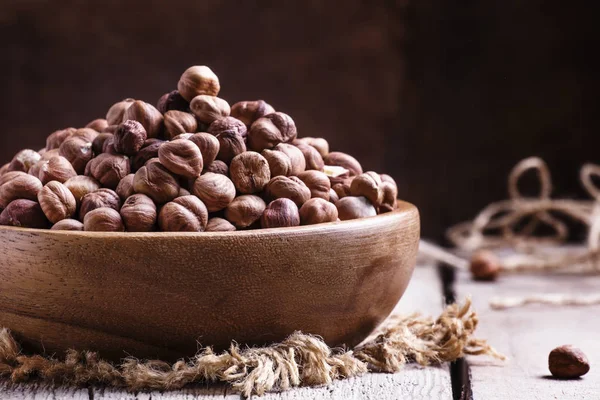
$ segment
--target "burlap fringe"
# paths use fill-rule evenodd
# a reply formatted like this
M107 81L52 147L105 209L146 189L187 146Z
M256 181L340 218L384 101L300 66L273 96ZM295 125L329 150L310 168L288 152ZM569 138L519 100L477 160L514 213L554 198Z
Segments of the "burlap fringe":
M218 354L209 347L202 349L193 359L172 364L156 360L149 361L127 358L119 366L100 359L95 352L69 350L64 360L44 357L40 355L22 355L18 344L6 328L0 329L0 376L8 376L14 383L35 380L56 384L79 385L101 384L125 388L133 391L178 389L189 384L203 382L223 382L231 385L233 389L247 396L275 390L285 390L302 385L313 386L330 384L334 380L357 376L369 371L394 373L400 371L407 362L416 362L423 366L455 360L464 355L487 355L501 359L505 359L483 340L471 337L478 323L477 314L471 310L471 302L468 298L463 306L456 304L447 307L437 320L417 314L393 317L382 326L377 334L352 351L330 348L318 337L297 332L282 342L261 348L241 348L236 344L232 344L229 350Z

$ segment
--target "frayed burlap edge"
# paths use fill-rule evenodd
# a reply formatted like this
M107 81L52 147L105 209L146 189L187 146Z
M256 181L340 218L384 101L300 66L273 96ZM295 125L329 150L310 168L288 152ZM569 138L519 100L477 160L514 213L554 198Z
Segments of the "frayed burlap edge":
M211 381L223 382L231 385L233 389L247 396L274 390L285 390L302 385L311 386L330 384L334 379L343 379L360 375L369 371L394 373L400 371L407 362L415 362L423 366L455 360L464 355L487 355L501 359L505 359L483 340L471 337L478 323L477 314L471 310L471 302L468 298L463 306L457 304L449 305L437 320L417 314L391 317L378 331L363 344L351 351L329 348L319 337L296 332L280 343L261 348L241 348L236 344L232 344L229 350L218 354L209 347L202 349L193 359L172 364L161 361L142 361L128 357L119 366L100 359L95 352L69 350L64 360L49 358L38 355L22 355L18 344L6 328L0 329L0 376L8 376L14 382L36 380L56 384L79 385L100 384L126 388L133 391L178 389L188 384Z

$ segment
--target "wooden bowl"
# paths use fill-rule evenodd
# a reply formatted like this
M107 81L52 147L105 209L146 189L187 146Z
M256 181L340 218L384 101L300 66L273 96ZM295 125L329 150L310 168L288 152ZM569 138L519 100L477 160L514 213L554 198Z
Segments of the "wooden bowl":
M69 348L95 350L108 359L118 359L128 354L140 357L160 357L167 360L195 354L198 343L224 349L233 340L243 344L258 345L281 340L296 330L321 335L328 344L353 346L359 343L388 316L406 289L413 271L419 240L419 217L417 208L401 201L396 211L370 218L300 227L216 233L121 233L73 232L0 227L0 327L8 327L27 349L60 353Z

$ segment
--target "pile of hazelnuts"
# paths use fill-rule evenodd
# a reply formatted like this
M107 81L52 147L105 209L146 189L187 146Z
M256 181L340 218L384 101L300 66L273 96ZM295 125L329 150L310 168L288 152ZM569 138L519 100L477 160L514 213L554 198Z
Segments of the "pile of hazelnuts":
M48 136L45 148L38 151L28 149L18 152L11 161L0 168L0 225L59 230L112 231L233 231L241 229L269 228L316 224L373 216L396 208L397 186L390 176L364 171L359 162L348 154L330 151L326 139L308 137L298 138L296 125L290 116L276 110L263 100L243 101L230 105L219 96L220 86L218 77L207 66L192 66L183 73L175 90L160 97L156 107L141 100L126 99L110 106L105 118L92 121L83 128L69 128L56 131Z

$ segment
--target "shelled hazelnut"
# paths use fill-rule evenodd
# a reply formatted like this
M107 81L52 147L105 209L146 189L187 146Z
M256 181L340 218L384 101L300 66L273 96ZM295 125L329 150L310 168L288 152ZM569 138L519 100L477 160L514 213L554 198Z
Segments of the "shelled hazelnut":
M85 174L94 178L100 182L103 186L111 189L115 189L120 181L122 179L130 173L130 168L129 157L122 155L118 155L106 153L102 153L93 159L87 164Z
M214 217L209 219L208 224L207 222L206 232L225 232L236 231L236 227L226 220L225 218Z
M292 163L290 158L285 152L267 149L266 149L261 152L261 154L267 161L269 165L269 169L272 177L279 176L288 176L292 174Z
M112 232L123 232L125 229L121 216L118 211L111 208L104 207L95 209L86 214L83 220L84 228L85 231Z
M271 179L267 185L265 190L267 195L270 199L287 198L291 200L299 207L311 198L311 194L310 189L306 186L302 180L295 176L288 177L278 176Z
M139 152L147 138L147 134L145 128L140 122L132 120L126 120L117 127L113 137L113 144L114 150L118 153L123 154L128 156L132 156Z
M312 146L300 143L296 147L301 150L304 156L306 165L306 170L313 170L322 171L324 167L324 161L320 153Z
M362 166L360 164L355 158L345 153L339 152L331 152L324 157L324 161L326 165L330 165L343 167L349 171L350 176L354 176L362 174L363 172Z
M41 165L39 171L39 178L43 185L53 180L63 183L67 180L77 175L77 173L69 161L65 158L61 156L55 156L45 161Z
M234 199L225 210L225 218L237 228L246 228L248 227L260 219L266 207L266 205L263 199L255 195L241 195Z
M62 143L76 131L76 129L71 127L69 128L63 129L55 131L48 136L46 140L46 150L58 149Z
M17 171L26 172L36 163L41 159L41 155L37 152L28 148L17 153L9 164L8 171Z
M219 139L213 135L209 133L204 132L200 132L190 136L189 140L197 145L201 152L204 165L209 165L215 161L220 149L220 144Z
M208 222L208 210L202 201L194 195L179 197L163 206L160 211L158 218L158 224L162 231L171 231L175 232L180 231L197 232L201 232L205 230Z
M298 178L303 181L305 185L309 188L312 198L318 197L326 200L330 200L330 194L331 184L329 178L323 173L319 171L313 170L308 170L298 174Z
M74 231L83 231L84 227L83 223L77 220L73 219L64 219L54 224L51 228L51 230Z
M88 128L92 129L100 133L104 131L109 125L106 119L103 118L99 118L89 122L85 127Z
M188 112L189 110L189 102L182 97L176 89L172 91L161 96L158 101L156 108L164 115L167 111L174 110Z
M263 156L256 152L248 151L233 158L231 162L229 170L231 179L240 193L249 194L261 192L265 187L271 178L268 161Z
M8 204L14 200L21 199L36 200L38 192L42 189L43 185L39 179L33 176L20 171L12 171L2 175L0 182L0 208L4 208L8 206Z
M87 194L81 199L81 203L79 213L80 220L84 220L87 213L98 208L111 208L117 211L119 211L121 207L121 201L117 193L110 189L102 188Z
M87 142L91 142L95 139L98 134L98 132L90 128L82 128L75 130L71 136L72 137L77 137L83 139Z
M133 171L137 171L143 166L145 165L148 160L158 157L158 150L165 142L159 139L147 139L142 146L142 147L135 156L132 157L131 162L131 167Z
M92 143L85 138L77 136L72 136L64 141L59 148L59 154L67 159L78 174L83 174L87 164L93 157Z
M138 121L144 128L149 138L157 138L162 134L164 125L164 120L163 116L155 107L148 103L138 100L131 103L124 112L122 121L116 122L118 124L124 121L131 120Z
M130 174L121 179L115 190L118 195L122 201L124 201L135 193L133 186L133 183L135 174Z
M210 172L220 174L227 176L229 176L229 166L224 162L220 160L216 160L211 163L205 168L204 169L203 173L207 173Z
M261 227L264 228L290 227L300 225L300 219L298 207L292 200L285 198L279 198L269 203L265 209L261 217Z
M335 222L338 218L338 210L334 204L322 198L312 198L303 204L299 211L299 214L302 225L308 225L331 222Z
M470 262L470 271L473 279L480 281L492 281L496 279L500 272L501 268L501 260L494 252L487 250L481 250L474 253Z
M236 194L236 190L233 182L225 175L208 172L202 175L195 180L191 190L192 193L204 202L209 212L214 212L222 210L228 206L233 200Z
M44 213L49 221L53 223L56 223L64 219L71 218L75 213L77 204L75 198L68 188L63 184L57 181L50 181L38 192L37 199Z
M298 175L302 172L306 170L306 161L304 155L300 149L293 145L286 143L282 143L275 146L274 150L282 152L287 155L290 159L291 165L291 175Z
M231 109L227 101L214 96L204 95L198 95L191 100L190 104L190 108L193 114L203 123L209 125L216 120L230 115Z
M352 196L364 196L376 207L380 205L383 197L383 193L381 189L382 183L380 176L376 172L368 171L370 172L363 173L353 178L350 184L350 192Z
M133 183L134 191L149 196L156 204L164 204L174 199L178 196L180 188L178 180L159 162L149 162L135 173Z
M83 197L89 193L95 192L101 188L101 186L99 182L93 178L87 176L79 175L71 178L64 182L65 187L69 189L73 195L78 205L80 204Z
M297 130L294 122L290 116L281 112L274 112L256 120L251 126L248 135L248 147L252 150L259 152L265 149L271 149L280 143L287 143L293 141L297 135Z
M195 178L201 174L203 167L203 160L201 152L197 145L193 142L189 140L178 140L165 143L159 148L158 157L162 165L174 174L188 178Z
M18 199L9 203L0 214L0 225L30 228L37 228L42 229L48 227L49 223L39 204L35 201L24 199Z
M323 158L329 154L329 143L324 138L304 137L302 138L297 138L293 143L297 145L300 144L304 144L309 145L315 148Z
M166 139L171 139L183 133L192 133L197 131L197 122L195 116L186 112L175 110L169 110L164 115L164 135Z
M185 71L180 78L177 88L182 97L189 102L195 97L199 95L204 95L217 96L220 90L220 85L219 80L215 73L207 66L192 66Z
M364 197L346 196L348 197L341 198L336 204L338 211L338 216L340 220L347 220L368 217L377 215L375 208L369 201L369 200Z
M128 98L123 100L112 105L109 109L106 115L107 125L118 125L123 122L123 116L125 112L131 105L134 101L134 99Z
M157 208L151 198L143 194L134 194L125 200L120 210L121 216L127 231L136 232L148 232L154 230L157 218Z
M231 108L231 116L236 118L242 121L245 125L249 127L258 119L275 112L274 108L263 100L257 100L255 101L242 101L234 104Z

